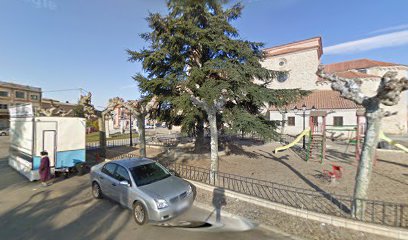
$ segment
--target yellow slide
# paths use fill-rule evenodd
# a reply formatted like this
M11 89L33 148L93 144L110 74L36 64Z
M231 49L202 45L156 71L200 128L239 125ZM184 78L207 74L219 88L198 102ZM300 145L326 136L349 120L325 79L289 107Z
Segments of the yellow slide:
M379 139L383 140L392 145L406 152L407 154L408 152L408 148L398 143L397 143L388 137L381 131L380 130Z
M292 142L287 145L280 147L276 148L274 151L275 154L279 151L285 150L291 147L292 147L301 140L303 136L308 136L310 132L310 129L306 129L300 133L293 142Z

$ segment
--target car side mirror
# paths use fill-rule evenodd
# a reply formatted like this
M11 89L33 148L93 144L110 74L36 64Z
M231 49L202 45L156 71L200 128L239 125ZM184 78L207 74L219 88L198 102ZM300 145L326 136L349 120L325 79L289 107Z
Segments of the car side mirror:
M130 183L128 181L124 180L122 181L120 181L119 184L125 186L130 187Z
M173 170L169 170L169 172L172 176L176 176L176 172Z

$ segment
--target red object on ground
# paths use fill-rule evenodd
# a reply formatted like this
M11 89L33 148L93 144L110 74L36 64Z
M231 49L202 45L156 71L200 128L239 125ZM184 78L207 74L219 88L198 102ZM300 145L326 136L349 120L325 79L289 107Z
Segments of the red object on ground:
M340 179L342 176L342 167L336 165L332 165L332 171L327 170L323 170L323 174L331 178Z

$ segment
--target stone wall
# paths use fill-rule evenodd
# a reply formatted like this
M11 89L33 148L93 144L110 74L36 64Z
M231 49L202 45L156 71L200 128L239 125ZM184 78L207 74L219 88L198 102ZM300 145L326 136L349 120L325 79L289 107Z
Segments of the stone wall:
M287 80L283 82L281 82L274 80L268 87L276 89L287 89L300 88L308 90L316 89L316 85L315 83L317 80L316 72L320 61L318 57L317 49L310 49L306 50L277 56L269 57L262 62L262 65L266 68L273 70L282 71L288 71L289 76ZM280 66L279 62L284 62L283 66Z

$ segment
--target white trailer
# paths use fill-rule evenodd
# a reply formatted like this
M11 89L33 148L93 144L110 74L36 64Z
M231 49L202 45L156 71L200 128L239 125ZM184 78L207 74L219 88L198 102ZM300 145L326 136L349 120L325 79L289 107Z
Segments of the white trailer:
M25 176L31 181L38 180L39 176L38 170L40 165L41 158L40 151L47 151L50 161L51 171L62 171L73 167L79 163L85 162L86 149L85 138L86 122L84 118L68 117L34 117L32 105L26 105L10 108L10 150L9 165Z

